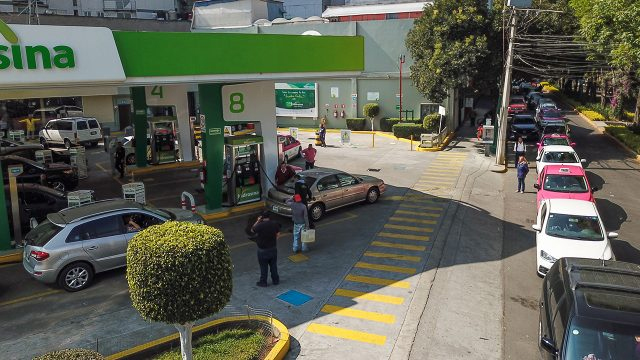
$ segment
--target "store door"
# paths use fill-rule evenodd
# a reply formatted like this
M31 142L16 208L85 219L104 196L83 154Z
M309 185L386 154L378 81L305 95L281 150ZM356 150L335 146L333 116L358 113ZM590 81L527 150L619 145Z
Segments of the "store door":
M131 125L131 105L129 104L119 104L118 107L119 125L119 129L122 130L126 127Z

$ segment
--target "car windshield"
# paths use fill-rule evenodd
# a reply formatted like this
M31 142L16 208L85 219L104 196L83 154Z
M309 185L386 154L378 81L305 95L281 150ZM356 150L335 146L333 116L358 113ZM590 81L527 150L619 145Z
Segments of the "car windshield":
M622 359L635 360L640 360L640 326L623 324L607 321L600 321L587 319L579 317L575 317L572 322L566 340L566 359L581 359L614 360Z
M542 161L546 163L578 163L579 161L575 153L571 152L561 151L556 152L547 152L542 156Z
M59 232L63 229L59 226L52 223L48 220L45 220L29 232L27 234L24 239L26 244L40 247L44 245Z
M544 190L556 192L575 193L583 193L588 192L587 184L584 176L566 175L550 174L545 177L543 187Z
M514 98L510 100L510 105L517 104L524 104L524 100L521 98Z
M561 118L562 116L562 114L558 111L554 109L548 109L543 112L543 117L548 118Z
M546 234L550 236L572 239L595 241L603 240L603 233L598 220L598 216L585 216L551 213L548 219L546 229Z
M549 126L545 126L543 130L543 133L546 134L566 134L566 127L561 125L553 125Z
M289 194L294 194L295 192L295 182L296 182L295 178L292 178L282 185L278 187L279 190L285 192ZM315 183L316 179L315 177L309 176L304 176L303 178L306 185L310 188Z
M513 124L518 124L535 125L536 122L534 118L530 117L515 117L513 121Z
M565 138L545 138L543 141L543 145L545 146L550 145L569 145L568 140Z

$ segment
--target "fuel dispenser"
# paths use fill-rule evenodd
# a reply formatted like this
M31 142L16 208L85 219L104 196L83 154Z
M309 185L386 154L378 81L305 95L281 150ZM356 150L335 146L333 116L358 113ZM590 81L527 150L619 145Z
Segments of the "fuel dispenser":
M164 117L153 117L150 119L151 147L151 162L154 164L163 164L176 162L178 158L178 152L176 146L176 118L163 116Z
M223 188L223 204L227 206L231 206L259 201L262 199L261 172L260 156L263 139L261 136L253 135L244 135L242 136L230 136L225 138L224 161Z

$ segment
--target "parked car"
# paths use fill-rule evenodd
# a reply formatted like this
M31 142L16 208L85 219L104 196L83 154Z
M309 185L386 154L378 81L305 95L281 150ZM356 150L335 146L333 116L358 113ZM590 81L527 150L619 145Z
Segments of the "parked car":
M536 115L536 120L541 124L545 124L551 122L564 122L565 118L559 109L551 108L542 108Z
M640 342L640 265L617 261L606 261L577 258L564 258L557 261L549 271L542 284L542 294L540 299L538 345L543 360L571 360L578 359L619 360L638 360Z
M153 225L160 224L170 220L204 223L202 217L189 211L180 209L160 209L123 199L115 199L96 202L69 208L47 215L47 219L41 223L26 235L23 242L23 267L36 280L46 283L56 283L67 291L78 291L86 288L91 284L94 274L126 266L126 253L128 241L139 231ZM127 226L130 219L138 225L138 229Z
M547 134L558 134L570 136L570 129L567 123L563 120L561 121L544 121L539 123L540 129L540 133L541 137Z
M580 159L575 151L571 146L555 145L550 145L544 147L538 156L536 166L536 172L540 173L545 166L551 164L570 166L572 165L582 167L586 163L586 159Z
M509 104L507 108L508 112L508 115L512 115L520 113L527 111L527 106L525 102L524 97L520 96L512 96L509 102Z
M9 182L8 173L8 165L23 165L23 173L17 177L17 182L22 183L35 183L45 185L59 191L69 191L74 189L78 184L78 178L77 169L69 164L59 163L42 164L25 158L12 155L0 156L0 163L2 164L3 178L5 184Z
M95 118L75 117L73 118L65 118L50 120L40 132L39 136L41 144L46 147L50 144L62 144L67 150L74 145L87 145L96 146L102 137L101 127Z
M511 121L510 138L514 140L521 136L525 140L537 140L539 137L538 129L538 125L533 115L527 113L525 114L520 114L514 115Z
M560 110L560 109L553 100L552 100L548 98L541 98L536 109L536 114L538 114L541 110L548 109L553 109Z
M284 161L288 163L292 159L296 157L301 157L302 147L300 142L292 136L279 134L277 136L278 143L282 145L282 152Z
M115 141L111 141L109 145L112 149L113 153L115 153L115 149L117 146L117 142L120 141L123 143L123 147L125 150L125 161L127 165L135 165L136 163L135 144L135 140L134 136L126 136L116 139ZM150 135L148 135L147 140L147 161L151 163L151 154L150 139Z
M4 148L0 148L0 156L11 155L22 157L31 160L36 161L36 151L43 150L43 146L39 144L30 144L28 145L23 145ZM58 162L62 163L71 164L71 158L68 150L56 149L51 149L52 161L54 163Z
M545 199L574 199L594 202L594 198L593 193L599 189L596 187L591 187L585 172L583 168L576 166L546 165L538 176L537 183L533 186L538 190L536 203L538 207Z
M24 232L30 229L30 219L34 218L39 222L44 220L48 214L59 211L67 206L67 198L65 193L42 185L31 183L18 183L17 185L20 213L21 228ZM4 186L7 211L10 224L12 224L11 197L8 184Z
M614 259L609 239L617 238L618 234L614 232L607 233L594 202L581 200L567 199L546 199L539 206L536 222L532 227L536 232L536 272L543 277L557 260L564 257L577 257L607 260Z
M368 175L352 175L335 169L314 169L300 172L312 193L312 200L308 202L310 216L317 222L325 213L345 206L357 203L375 203L385 191L385 185L383 180ZM269 189L266 208L276 213L285 216L291 216L291 208L285 201L293 197L295 180L291 179L283 185Z
M570 140L569 136L565 134L552 133L550 134L542 134L540 141L536 144L538 148L538 155L543 148L543 147L551 145L561 145L575 147L576 144Z

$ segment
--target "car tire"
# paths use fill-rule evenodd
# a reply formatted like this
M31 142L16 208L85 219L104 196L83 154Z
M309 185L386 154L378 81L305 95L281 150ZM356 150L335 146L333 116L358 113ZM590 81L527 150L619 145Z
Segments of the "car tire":
M72 146L72 145L69 139L64 139L64 145L65 149L69 150Z
M135 153L131 153L133 154L129 154L126 158L126 164L129 165L135 165L136 163L136 157Z
M82 290L90 286L93 280L94 272L92 268L89 264L82 262L77 262L66 266L60 273L58 277L58 285L65 290L69 292L74 292Z
M374 203L379 199L380 193L378 189L379 188L373 187L368 190L365 201L369 204L373 204Z
M324 215L325 209L324 205L320 203L316 203L309 209L309 213L313 221L319 221L322 217Z
M53 189L63 192L65 192L66 188L65 184L61 181L55 181L50 183L50 187Z
M40 144L44 147L42 148L47 149L48 147L48 143L46 139L47 138L41 137L40 138Z
M93 142L91 144L92 147L97 147L99 142L97 141Z

